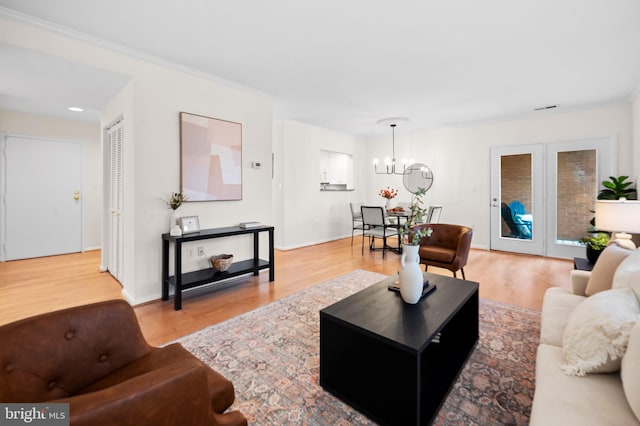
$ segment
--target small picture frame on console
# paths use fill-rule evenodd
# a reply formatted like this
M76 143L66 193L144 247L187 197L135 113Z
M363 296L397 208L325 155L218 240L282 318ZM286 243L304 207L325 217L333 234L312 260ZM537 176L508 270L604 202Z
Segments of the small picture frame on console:
M199 219L198 216L191 216L187 217L180 217L180 225L183 234L198 232L200 231Z

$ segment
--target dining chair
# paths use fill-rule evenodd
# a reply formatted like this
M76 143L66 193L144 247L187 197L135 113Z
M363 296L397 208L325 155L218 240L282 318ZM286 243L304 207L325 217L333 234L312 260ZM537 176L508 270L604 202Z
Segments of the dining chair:
M352 220L352 234L351 245L353 245L354 234L356 230L358 230L364 233L365 227L362 219L361 206L364 204L360 202L356 203L351 202L349 203L350 207Z
M398 250L400 246L399 236L397 228L387 223L383 207L375 206L361 206L361 211L363 223L365 228L363 232L362 249L362 254L364 254L364 236L369 236L369 250L376 250L375 245L375 239L378 238L383 240L382 250L384 259L386 250ZM392 247L387 244L387 237L398 237L398 247Z
M426 216L426 222L424 223L439 223L440 217L442 210L443 206L429 206Z

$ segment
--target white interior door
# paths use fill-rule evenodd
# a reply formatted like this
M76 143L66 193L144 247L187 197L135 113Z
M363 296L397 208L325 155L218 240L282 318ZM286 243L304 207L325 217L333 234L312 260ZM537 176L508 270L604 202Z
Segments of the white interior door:
M77 252L82 251L82 147L80 143L65 142L17 136L7 136L4 141L5 183L5 214L4 251L6 260L29 258Z
M124 165L123 160L124 126L122 119L119 122L110 127L107 132L108 176L107 174L108 188L109 192L107 217L109 221L109 231L107 268L112 275L122 283L123 265L123 242L124 230L123 223L124 217L123 186L124 182L123 169Z
M544 153L542 145L523 145L510 147L497 147L491 149L491 249L529 254L542 255L544 248L544 238L545 220L543 202L543 159Z

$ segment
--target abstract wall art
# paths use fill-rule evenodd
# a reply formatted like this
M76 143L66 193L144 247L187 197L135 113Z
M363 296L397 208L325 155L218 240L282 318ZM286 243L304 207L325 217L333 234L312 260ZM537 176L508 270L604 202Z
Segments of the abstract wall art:
M181 169L181 183L182 193L186 195L189 201L242 200L242 124L234 122L181 112L180 117Z

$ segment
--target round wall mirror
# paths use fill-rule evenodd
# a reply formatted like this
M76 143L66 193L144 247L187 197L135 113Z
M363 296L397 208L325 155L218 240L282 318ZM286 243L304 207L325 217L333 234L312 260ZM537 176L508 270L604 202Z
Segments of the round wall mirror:
M433 173L429 167L420 163L415 163L408 167L405 172L403 178L403 184L408 191L415 194L419 188L425 188L425 190L429 190L433 182Z

